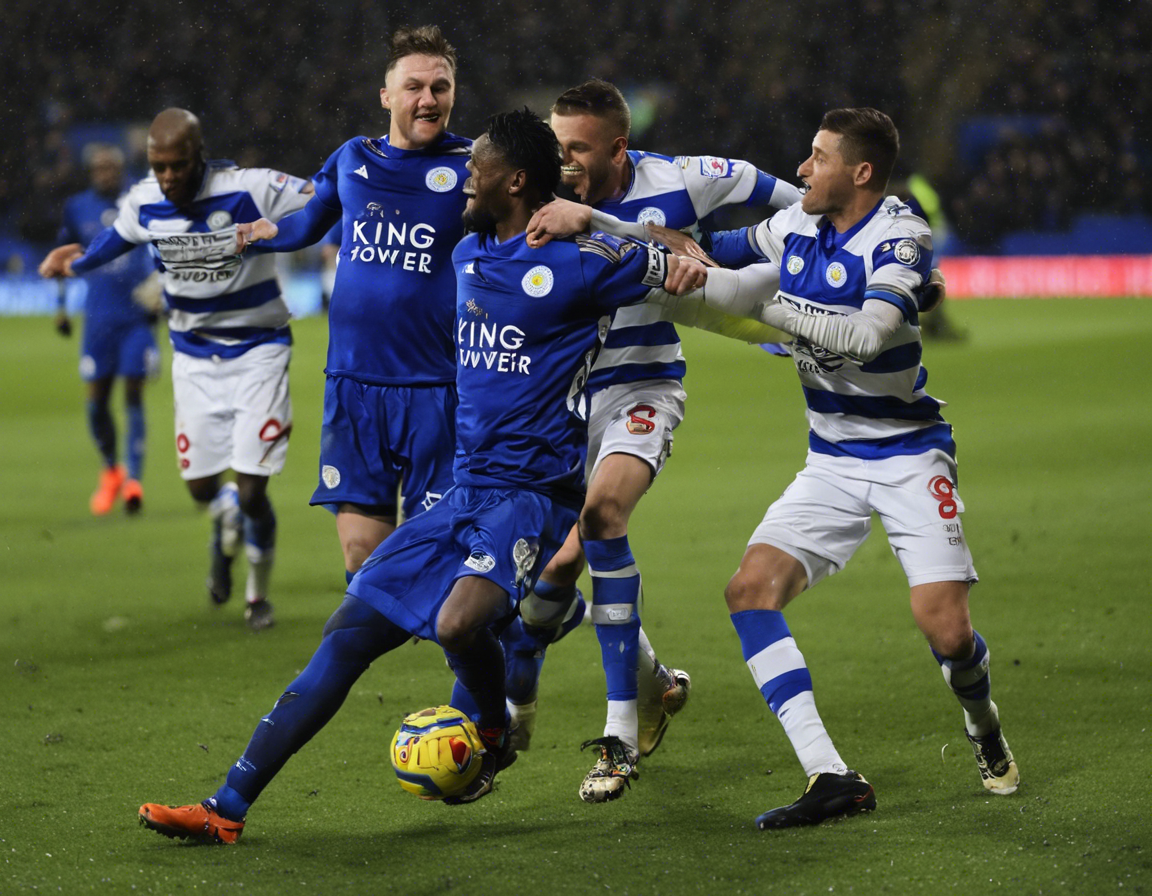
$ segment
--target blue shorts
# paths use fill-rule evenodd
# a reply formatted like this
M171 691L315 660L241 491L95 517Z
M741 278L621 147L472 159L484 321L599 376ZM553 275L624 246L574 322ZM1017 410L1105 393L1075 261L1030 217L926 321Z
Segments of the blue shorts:
M452 486L457 398L455 384L428 386L373 386L345 377L330 377L326 380L319 465L319 484L310 501L311 505L329 505L334 512L338 504L350 503L371 509L383 517L396 514L398 491L402 491L404 516L409 519L428 509Z
M148 321L138 320L104 322L87 318L84 327L80 365L80 376L88 382L114 376L141 378L156 375L159 357L152 329Z
M404 523L376 549L353 578L347 593L373 607L402 629L427 640L436 640L436 618L456 579L477 575L493 582L508 592L508 614L536 584L536 579L564 541L578 517L580 510L559 504L543 494L523 489L502 489L456 486L428 511Z

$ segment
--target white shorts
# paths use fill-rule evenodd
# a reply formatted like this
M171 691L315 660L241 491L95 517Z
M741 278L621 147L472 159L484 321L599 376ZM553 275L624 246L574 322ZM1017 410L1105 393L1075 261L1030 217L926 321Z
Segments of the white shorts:
M175 352L172 365L175 406L175 429L180 473L183 479L190 480L213 476L230 468L241 473L263 476L279 473L284 467L292 414L288 377L291 347L283 344L258 345L234 359L201 358Z
M616 453L631 455L644 461L651 467L653 479L658 475L672 451L673 431L683 421L686 393L678 380L661 379L613 385L593 395L589 411L588 438L589 442L586 470L587 481L591 482L595 469L603 458Z
M868 461L809 452L806 467L767 512L748 544L770 544L797 558L805 567L810 588L823 578L840 571L870 533L872 511L878 515L911 586L941 581L978 581L963 531L960 516L964 508L956 489L956 464L948 454L938 450L919 455L908 455Z

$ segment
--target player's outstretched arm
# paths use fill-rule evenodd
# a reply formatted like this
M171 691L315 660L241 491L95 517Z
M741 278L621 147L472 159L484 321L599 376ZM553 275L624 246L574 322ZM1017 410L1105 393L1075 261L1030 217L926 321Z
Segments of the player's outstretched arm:
M711 268L719 265L712 259L692 237L678 230L647 222L645 226L649 242L654 242L666 247L676 255L696 259Z
M38 271L41 277L48 279L56 277L71 277L75 275L72 269L72 262L84 254L84 250L81 244L73 243L58 247L50 251L38 267Z
M903 323L905 313L896 304L880 299L867 299L858 313L847 315L840 314L824 315L806 314L784 303L777 297L761 307L759 317L762 322L795 336L799 336L818 346L862 362L867 362L876 358Z

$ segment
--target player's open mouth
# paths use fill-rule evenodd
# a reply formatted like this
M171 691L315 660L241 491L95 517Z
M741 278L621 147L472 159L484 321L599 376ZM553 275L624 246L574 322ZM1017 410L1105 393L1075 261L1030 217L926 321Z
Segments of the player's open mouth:
M473 184L472 178L468 177L461 188L464 195L470 198L476 196Z
M804 179L802 177L800 180L800 186L798 187L800 194L806 194L811 188L810 184Z
M584 173L583 167L578 165L565 165L561 167L561 174L565 177L578 177Z
M440 118L439 113L425 113L416 116L416 120L434 123L438 122Z

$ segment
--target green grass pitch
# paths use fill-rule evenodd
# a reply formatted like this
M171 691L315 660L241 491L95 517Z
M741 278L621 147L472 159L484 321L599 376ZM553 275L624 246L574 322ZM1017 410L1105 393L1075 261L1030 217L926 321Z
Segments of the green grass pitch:
M146 510L140 518L90 518L86 502L99 468L85 430L75 351L42 319L0 319L0 893L509 893L720 894L1152 892L1152 658L1149 447L1152 443L1152 301L954 302L950 314L971 333L967 343L928 345L929 391L951 402L945 414L956 425L966 529L983 582L972 593L973 618L991 646L993 691L1024 778L1020 792L1008 798L985 795L963 734L961 716L907 610L907 586L879 528L845 571L796 601L787 616L811 667L824 720L844 757L874 783L880 806L872 815L808 830L760 834L751 825L756 814L796 798L805 782L786 740L753 685L723 605L722 590L761 514L804 462L805 428L801 396L789 363L708 334L685 332L690 402L673 459L634 518L632 541L646 580L645 626L663 660L693 673L693 698L625 798L610 805L583 805L576 790L591 760L577 745L601 732L604 687L595 637L581 628L548 654L534 747L500 778L496 793L470 808L422 802L400 791L389 769L386 746L403 713L446 700L451 678L435 645L406 646L374 664L329 726L293 760L254 808L238 847L214 848L172 842L136 826L141 802L189 803L213 792L261 716L307 660L344 587L333 519L306 504L315 480L325 327L319 318L299 322L292 374L296 422L287 470L271 487L281 526L274 590L278 626L256 636L245 629L240 605L210 608L205 593L207 522L194 511L175 470L169 376L150 387Z

